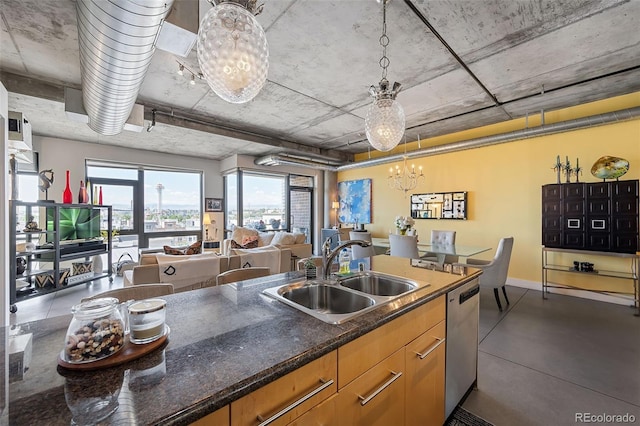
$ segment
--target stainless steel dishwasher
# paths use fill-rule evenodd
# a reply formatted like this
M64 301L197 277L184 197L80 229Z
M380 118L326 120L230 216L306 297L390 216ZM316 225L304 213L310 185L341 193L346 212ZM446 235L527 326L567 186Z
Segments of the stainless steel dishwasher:
M479 311L479 291L478 278L452 291L447 294L446 353L445 378L445 418L448 418L457 405L476 381L477 375L478 333Z

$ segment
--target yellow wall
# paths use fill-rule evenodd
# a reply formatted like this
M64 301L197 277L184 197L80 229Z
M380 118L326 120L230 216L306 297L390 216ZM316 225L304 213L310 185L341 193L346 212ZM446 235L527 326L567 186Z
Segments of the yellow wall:
M490 260L501 237L514 236L515 242L508 277L537 282L541 281L541 185L556 182L556 174L552 169L559 154L563 162L567 155L573 165L578 157L583 170L580 182L598 182L590 173L591 166L600 156L608 155L626 158L630 163L630 170L622 179L640 179L640 119L625 122L523 140L453 153L412 159L408 162L423 166L427 180L404 198L403 192L388 187L387 178L390 164L354 169L338 173L338 181L372 178L372 224L366 226L377 237L383 237L394 228L393 222L396 215L408 216L410 212L410 194L427 192L468 191L468 220L415 220L419 239L428 240L431 229L444 229L457 231L456 242L465 245L478 245L492 247L491 251L477 257ZM632 284L622 281L586 280L584 275L562 273L557 282L580 280L579 284L589 286L613 285L612 289L632 293ZM560 261L564 264L573 260L592 261L600 269L628 268L628 262L622 263L618 260L600 257L593 259L586 255L569 255ZM633 99L640 105L640 94L634 94ZM571 118L571 114L564 112L562 119Z

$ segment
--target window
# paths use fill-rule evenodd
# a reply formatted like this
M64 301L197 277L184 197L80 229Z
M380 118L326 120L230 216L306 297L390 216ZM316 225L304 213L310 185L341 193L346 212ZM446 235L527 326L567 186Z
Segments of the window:
M118 248L124 248L127 253L137 255L137 247L159 248L164 245L185 246L202 238L202 172L197 171L177 170L125 164L112 164L89 160L87 164L87 177L97 195L102 190L103 204L112 205L113 209L112 227L117 235L114 238L114 257L119 256Z
M310 242L313 228L313 177L294 175L260 173L260 172L239 170L225 175L226 228L227 236L234 227L240 225L262 231L281 230L304 233L307 237L307 242Z

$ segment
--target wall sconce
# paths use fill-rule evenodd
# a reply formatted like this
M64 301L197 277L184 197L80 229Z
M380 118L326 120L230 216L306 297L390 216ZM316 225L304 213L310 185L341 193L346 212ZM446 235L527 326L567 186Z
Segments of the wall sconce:
M332 203L332 207L335 211L335 227L337 230L338 226L338 210L340 206L339 202L337 201L333 201Z

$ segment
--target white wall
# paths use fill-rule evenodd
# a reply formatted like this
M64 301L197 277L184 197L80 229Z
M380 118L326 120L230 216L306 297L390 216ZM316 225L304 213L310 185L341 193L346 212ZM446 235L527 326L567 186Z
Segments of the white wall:
M223 193L222 178L220 171L220 161L139 150L124 147L80 142L71 140L34 136L33 140L34 150L39 152L40 163L39 170L52 169L55 175L54 182L49 190L49 198L57 202L62 202L62 194L65 188L66 182L65 171L70 170L71 189L75 199L79 186L80 180L84 180L85 159L91 159L157 166L163 166L195 170L200 170L204 172L204 197L222 197Z

